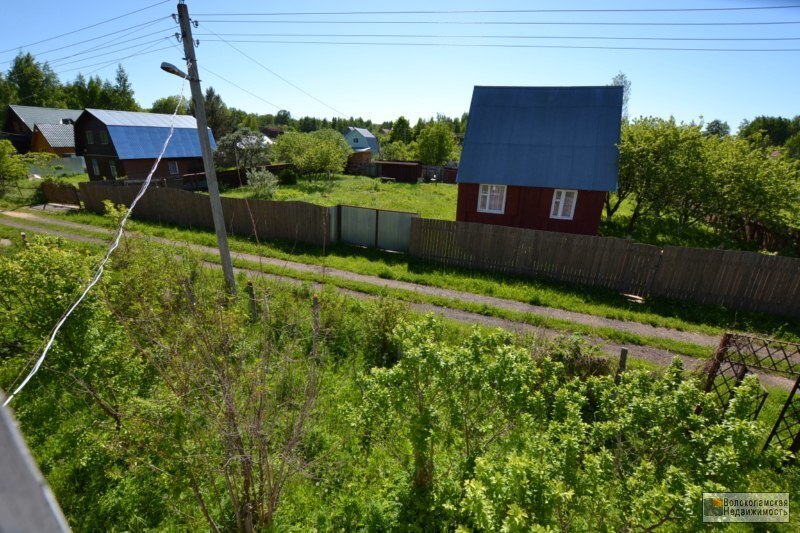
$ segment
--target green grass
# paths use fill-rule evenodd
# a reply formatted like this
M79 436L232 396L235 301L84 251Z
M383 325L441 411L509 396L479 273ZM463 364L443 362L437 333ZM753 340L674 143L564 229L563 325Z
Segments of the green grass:
M331 246L328 255L323 255L320 248L296 244L273 243L263 246L239 237L230 237L231 248L236 251L310 264L325 266L379 277L492 296L521 302L681 330L716 335L731 329L794 341L800 340L800 326L797 322L765 314L736 312L720 307L705 306L655 299L640 303L631 302L625 297L609 290L568 285L520 277L490 274L409 261L406 255L340 245ZM207 246L216 246L214 232L184 229L132 220L130 228L151 235ZM51 215L68 220L111 228L112 222L107 218L84 212L75 212L67 214Z
M427 304L459 310L491 317L500 318L541 328L599 338L607 341L635 346L651 346L698 358L705 358L711 355L712 349L694 344L619 331L611 328L594 327L571 321L498 308L488 305L469 302L457 299L422 294L412 291L382 287L371 283L348 280L316 273L300 272L274 265L263 264L253 261L234 259L233 264L238 267L262 272L266 274L283 276L301 281L312 283L321 283L374 296L383 296L409 303ZM95 237L108 237L108 235L90 231L68 229L72 233ZM199 257L208 262L219 263L219 257L210 253L199 253ZM57 225L37 223L33 220L25 223L44 228L60 229ZM94 249L100 249L100 245L88 244ZM10 229L18 235L19 231L12 228L3 228Z
M423 183L415 184L393 183L382 183L377 179L360 176L351 176L336 175L330 180L322 179L311 181L303 178L294 185L280 185L274 199L284 201L288 200L303 201L320 205L331 206L338 204L419 213L422 217L440 219L455 220L457 195L456 185ZM249 186L226 190L222 195L237 198L250 198L252 193Z

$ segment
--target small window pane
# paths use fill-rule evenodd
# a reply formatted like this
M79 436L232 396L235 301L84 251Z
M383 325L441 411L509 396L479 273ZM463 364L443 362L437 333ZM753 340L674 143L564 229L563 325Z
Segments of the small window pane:
M110 168L111 176L116 179L118 177L117 172L115 161L111 160L113 161L110 161Z
M100 136L101 144L108 144L109 141L107 132L105 130L101 130L100 132Z
M172 175L177 175L179 172L178 162L176 161L169 161L169 173Z
M88 130L84 133L86 133L86 139L88 144L94 144L93 134L91 130Z
M93 172L95 176L100 176L100 173L98 161L96 159L92 159L92 166Z

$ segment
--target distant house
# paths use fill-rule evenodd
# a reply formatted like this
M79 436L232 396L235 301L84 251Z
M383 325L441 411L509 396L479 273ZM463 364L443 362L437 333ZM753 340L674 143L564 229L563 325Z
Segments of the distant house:
M592 87L478 87L474 90L457 178L458 188L457 221L475 222L580 234L596 234L599 227L604 200L608 192L616 190L623 88L614 86Z
M379 145L376 137L368 130L364 128L349 127L342 133L350 146L354 151L360 151L370 149L373 155L377 155L379 151Z
M46 152L64 156L75 155L75 148L74 125L70 124L37 124L35 125L30 147L30 151L35 152Z
M36 126L51 125L71 125L82 114L81 110L62 109L15 105L9 105L3 127L3 135L10 140L20 154L33 150L32 145ZM57 134L53 129L49 129L47 133L57 135L58 139L55 144L63 144L56 150L42 150L64 155L75 153L74 140L67 146L63 146L64 135L64 128ZM40 139L38 146L56 148L50 144L47 136L43 135L44 139Z
M162 150L163 144L169 133L172 115L91 109L86 109L75 122L76 149L85 159L90 180L114 179L125 177L129 179L145 179ZM157 178L175 177L202 172L204 167L195 118L190 116L178 115L174 117L174 133L154 175ZM207 129L212 146L216 147L213 134Z

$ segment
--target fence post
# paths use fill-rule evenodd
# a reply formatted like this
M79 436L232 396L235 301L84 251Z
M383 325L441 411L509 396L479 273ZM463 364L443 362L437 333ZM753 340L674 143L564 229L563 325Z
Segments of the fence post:
M615 377L615 385L620 383L622 373L625 372L626 368L628 352L628 348L622 348L620 353L619 360L618 368Z

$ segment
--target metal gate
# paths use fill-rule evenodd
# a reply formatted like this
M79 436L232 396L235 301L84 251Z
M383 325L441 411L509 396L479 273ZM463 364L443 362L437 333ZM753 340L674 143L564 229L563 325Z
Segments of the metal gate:
M420 216L415 213L392 211L343 205L339 205L336 209L331 209L332 218L331 225L335 230L334 240L354 245L407 253L409 248L411 232L411 220Z

